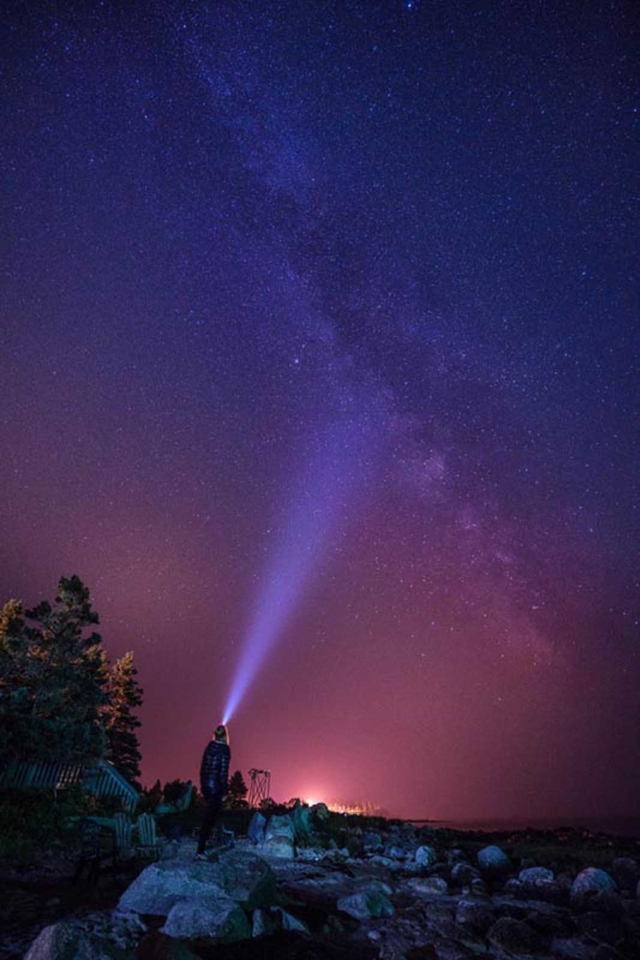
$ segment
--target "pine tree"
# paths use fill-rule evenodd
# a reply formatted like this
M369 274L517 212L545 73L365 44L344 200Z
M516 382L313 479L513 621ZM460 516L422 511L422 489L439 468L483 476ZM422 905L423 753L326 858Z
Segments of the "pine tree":
M231 808L237 808L246 806L246 798L248 789L240 771L238 769L231 777L228 784L227 805Z
M88 626L98 623L98 615L92 610L89 591L77 576L60 580L54 604L44 601L22 615L22 605L12 600L3 608L0 617L0 708L3 730L0 749L5 758L75 762L97 759L103 756L106 746L101 713L105 698L104 658L100 646L102 637L94 632L85 637L84 632Z
M29 687L28 683L29 661L29 641L24 622L22 604L16 600L9 600L0 610L0 759L8 759L15 754L18 746L28 740L27 734L29 711Z
M143 702L143 690L136 679L137 671L133 663L133 652L128 652L109 669L107 678L108 700L103 712L105 723L110 759L123 774L133 781L140 777L140 767L141 755L136 731L141 725L134 712Z

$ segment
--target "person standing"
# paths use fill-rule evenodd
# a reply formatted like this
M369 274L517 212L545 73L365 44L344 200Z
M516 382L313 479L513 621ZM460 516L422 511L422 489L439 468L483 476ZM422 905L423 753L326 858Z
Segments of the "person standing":
M228 731L223 723L216 727L212 739L207 745L204 751L200 771L200 784L202 793L207 805L200 833L196 857L200 859L205 859L205 848L219 813L228 788L228 776L230 760L230 752Z

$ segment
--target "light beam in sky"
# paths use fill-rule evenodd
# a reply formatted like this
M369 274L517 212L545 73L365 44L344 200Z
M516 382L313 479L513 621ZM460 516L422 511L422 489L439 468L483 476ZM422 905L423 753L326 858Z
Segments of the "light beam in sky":
M303 472L301 482L293 494L286 521L273 546L262 581L254 615L247 632L223 716L225 725L231 719L274 645L285 629L311 578L319 569L347 516L355 505L355 497L363 481L363 450L366 432L350 421L332 425L326 436L321 437Z

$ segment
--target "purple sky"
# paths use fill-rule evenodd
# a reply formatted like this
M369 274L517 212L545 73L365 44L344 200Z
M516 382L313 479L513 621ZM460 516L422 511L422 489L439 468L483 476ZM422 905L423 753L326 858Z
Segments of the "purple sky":
M158 3L11 4L2 26L0 336L0 600L52 598L60 575L79 574L90 588L110 656L134 649L144 689L143 780L195 776L203 748L233 689L245 689L231 724L233 768L270 767L274 796L373 801L395 814L446 818L570 816L637 813L640 760L638 524L638 235L631 178L638 162L633 138L640 100L633 68L639 28L630 3L545 5L504 2L283 2ZM260 669L244 675L247 649Z

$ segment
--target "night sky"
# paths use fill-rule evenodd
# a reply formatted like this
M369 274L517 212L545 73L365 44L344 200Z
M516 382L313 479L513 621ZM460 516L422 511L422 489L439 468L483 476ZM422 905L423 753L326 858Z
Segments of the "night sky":
M255 649L265 654L231 721L232 768L269 767L274 797L372 801L394 814L448 818L576 816L636 813L640 776L640 667L637 209L638 21L634 3L414 0L43 3L10 3L1 29L0 600L53 598L59 576L77 573L90 588L110 657L133 648L144 689L143 781L196 776L202 751Z

